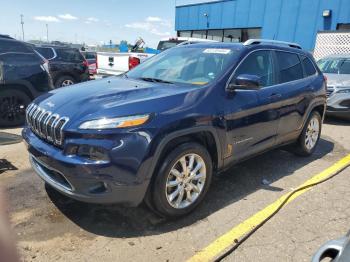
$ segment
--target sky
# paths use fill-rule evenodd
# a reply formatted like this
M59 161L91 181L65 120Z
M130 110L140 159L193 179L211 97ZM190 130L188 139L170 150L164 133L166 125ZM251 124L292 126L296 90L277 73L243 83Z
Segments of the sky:
M21 40L22 34L20 20L20 15L23 14L25 38L26 41L31 40L46 40L46 24L48 24L49 32L49 40L67 41L74 43L84 43L92 45L107 43L111 40L115 43L119 43L123 39L133 44L140 36L144 39L148 47L155 47L160 39L176 35L174 30L175 18L175 4L184 0L98 0L4 0L0 0L1 11L0 22L0 34L7 34Z

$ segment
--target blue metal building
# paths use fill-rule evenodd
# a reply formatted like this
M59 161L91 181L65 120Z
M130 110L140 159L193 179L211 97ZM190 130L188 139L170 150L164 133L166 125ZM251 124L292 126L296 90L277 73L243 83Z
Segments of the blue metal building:
M314 48L317 31L342 30L350 30L350 0L225 0L223 1L214 1L202 3L176 6L176 30L179 36L190 36L211 39L228 42L233 42L244 41L250 38L263 38L295 42L301 44L305 49L310 50Z

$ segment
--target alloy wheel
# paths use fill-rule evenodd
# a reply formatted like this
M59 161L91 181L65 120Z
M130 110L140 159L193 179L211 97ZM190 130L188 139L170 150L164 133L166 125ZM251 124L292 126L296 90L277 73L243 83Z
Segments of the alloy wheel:
M174 208L178 209L182 209L187 207L194 203L198 198L203 190L206 180L206 166L205 162L202 157L196 154L188 154L178 159L173 166L170 171L167 178L165 191L167 200L170 205Z
M0 117L2 120L11 122L20 120L24 118L26 105L23 100L19 97L15 96L6 96L1 99L0 104Z
M319 137L320 127L320 123L317 117L314 116L310 121L307 128L305 136L305 145L308 150L312 150L316 145Z
M67 86L75 84L74 83L72 80L68 79L67 79L63 81L61 85L62 87Z

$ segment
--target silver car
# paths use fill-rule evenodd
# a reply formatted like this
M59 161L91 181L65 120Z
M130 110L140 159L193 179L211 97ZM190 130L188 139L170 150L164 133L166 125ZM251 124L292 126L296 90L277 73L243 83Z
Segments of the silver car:
M318 61L317 64L328 80L328 89L327 94L328 98L327 103L327 115L345 118L350 120L350 53L345 55L335 55L329 56Z
M321 262L325 260L325 258L328 258L332 260L327 260L325 261L340 262L346 262L350 261L350 240L349 235L349 231L346 236L336 240L333 240L329 241L319 248L319 249L315 254L312 259L311 262Z

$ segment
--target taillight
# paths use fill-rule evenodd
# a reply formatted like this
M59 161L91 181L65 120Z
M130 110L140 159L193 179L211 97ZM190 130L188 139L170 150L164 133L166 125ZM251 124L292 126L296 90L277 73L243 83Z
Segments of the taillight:
M98 68L98 55L96 55L96 71Z
M88 67L89 66L88 61L84 59L83 64L84 66Z
M327 89L327 83L328 79L326 75L323 75L326 87Z
M130 70L140 64L140 59L136 57L131 57L130 55L129 60L129 70Z

